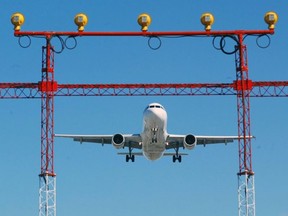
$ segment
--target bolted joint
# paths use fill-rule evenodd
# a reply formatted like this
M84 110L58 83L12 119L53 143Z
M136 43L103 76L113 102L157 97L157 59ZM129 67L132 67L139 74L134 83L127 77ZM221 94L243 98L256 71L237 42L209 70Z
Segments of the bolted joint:
M253 86L253 84L252 80L246 79L248 80L238 80L233 82L233 89L236 91L243 91L250 90L248 91L252 90Z
M58 83L55 81L42 81L38 83L38 90L42 92L56 92L58 89Z
M47 171L44 171L46 172L42 172L40 175L39 173L39 177L46 177L44 176L56 177L56 174L55 173L51 173Z
M236 174L239 176L248 175L250 178L250 176L254 176L256 174L251 170L245 170Z

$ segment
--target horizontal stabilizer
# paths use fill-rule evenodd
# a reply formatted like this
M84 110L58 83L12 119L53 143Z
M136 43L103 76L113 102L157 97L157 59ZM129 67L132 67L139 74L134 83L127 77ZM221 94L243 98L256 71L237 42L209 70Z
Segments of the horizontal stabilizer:
M143 156L143 153L141 152L137 152L135 153L131 153L132 155L139 156ZM128 151L127 153L123 152L116 153L119 155L129 155Z
M164 153L163 156L173 156L176 154L174 153ZM184 155L185 156L189 154L185 153L178 153L178 155Z

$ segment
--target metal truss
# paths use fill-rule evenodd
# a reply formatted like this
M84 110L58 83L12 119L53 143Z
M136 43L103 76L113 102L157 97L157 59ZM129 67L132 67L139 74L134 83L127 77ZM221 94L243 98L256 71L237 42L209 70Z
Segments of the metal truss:
M243 45L243 35L238 36L239 43L238 50L235 54L236 73L236 77L237 103L238 125L238 135L244 138L238 140L239 165L238 180L238 216L255 216L255 201L254 178L254 173L252 167L252 153L251 130L250 107L250 93L253 85L251 80L249 80L248 73L247 49L245 45Z
M54 172L54 87L55 86L50 84L54 82L54 53L48 39L45 47L42 47L42 80L38 86L38 90L40 91L41 99L41 171L40 175L39 202L39 216L56 216L56 175Z
M54 82L55 89L54 96L214 96L237 95L237 82L229 83L191 83L159 84L58 84ZM41 82L37 83L0 83L0 99L26 99L41 98ZM249 92L249 97L288 97L288 81L249 81L252 86Z
M56 176L52 176L48 174L39 175L39 216L56 216Z
M255 196L254 175L250 175L246 173L243 175L238 175L238 210L239 216L246 215L256 215L255 206Z

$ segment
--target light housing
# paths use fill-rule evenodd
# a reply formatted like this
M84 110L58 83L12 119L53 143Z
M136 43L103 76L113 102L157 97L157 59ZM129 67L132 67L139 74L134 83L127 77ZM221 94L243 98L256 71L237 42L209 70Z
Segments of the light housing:
M14 30L16 31L20 31L22 25L24 24L25 20L24 15L18 12L16 13L14 13L11 17L11 22L14 26Z
M80 13L76 15L74 19L74 23L78 26L78 31L80 32L84 31L84 27L86 26L88 22L88 18L85 14L81 13Z
M210 13L203 13L201 16L200 20L201 22L204 26L206 31L210 31L213 23L214 23L214 16Z
M264 17L265 22L268 24L268 28L271 30L274 30L275 26L275 24L276 24L278 20L278 16L275 12L271 11L270 11L266 13Z
M137 21L140 26L141 26L141 30L144 32L148 31L148 26L151 24L152 20L149 14L143 13L144 14L140 14L138 17Z

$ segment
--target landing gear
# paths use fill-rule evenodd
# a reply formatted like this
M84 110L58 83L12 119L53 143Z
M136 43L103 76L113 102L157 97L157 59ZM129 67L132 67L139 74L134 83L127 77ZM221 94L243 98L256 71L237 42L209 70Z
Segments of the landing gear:
M130 159L132 162L135 162L135 155L130 155L132 156L126 155L126 162L129 162Z
M152 143L157 143L157 138L155 137L156 138L152 138Z
M175 149L176 154L172 156L174 157L172 159L173 161L174 164L178 159L179 164L180 163L182 162L182 157L183 156L179 155L179 144L177 144L177 147Z
M152 139L152 143L157 143L157 134L158 128L152 128L152 132L153 138Z
M179 164L180 163L182 162L182 156L180 155L173 155L173 159L172 157L173 161L174 164L178 159Z
M126 162L129 162L130 159L132 162L135 162L135 155L132 155L132 151L133 149L130 145L129 147L129 154L126 155Z

